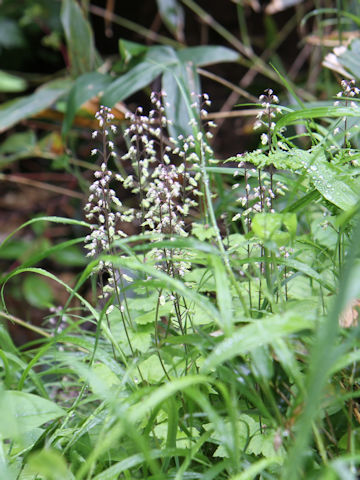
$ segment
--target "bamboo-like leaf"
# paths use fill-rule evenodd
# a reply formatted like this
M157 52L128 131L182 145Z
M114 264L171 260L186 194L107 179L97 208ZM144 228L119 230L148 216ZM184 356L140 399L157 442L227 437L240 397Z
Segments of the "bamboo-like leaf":
M84 16L78 3L74 0L62 0L61 19L64 30L69 52L72 73L74 77L93 70L98 66L97 55L94 43L93 34L90 25Z
M0 108L0 133L8 129L20 121L24 119L28 118L53 105L55 101L67 92L71 85L71 81L68 79L64 79L61 81L57 80L44 85L29 96L21 97L3 104Z
M67 134L71 126L76 113L78 110L85 102L101 92L110 84L112 80L110 76L95 72L86 73L77 78L69 93L62 130L63 135Z

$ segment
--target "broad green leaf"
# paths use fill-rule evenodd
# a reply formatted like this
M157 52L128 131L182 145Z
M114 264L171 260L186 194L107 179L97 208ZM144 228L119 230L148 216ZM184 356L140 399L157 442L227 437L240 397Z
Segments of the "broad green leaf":
M192 223L192 235L193 235L201 241L204 241L216 238L216 232L213 226L197 223Z
M282 223L282 218L281 214L277 213L257 213L254 217L251 224L252 229L256 236L263 240L269 240L280 230Z
M85 18L78 3L74 0L62 0L61 19L65 34L70 60L72 73L75 76L94 70L98 65L92 30L88 22Z
M131 327L127 327L127 331L125 331L123 319L118 309L116 308L109 314L109 319L111 327L111 331L114 337L119 344L126 355L131 355L131 349L129 343L129 338L133 350L137 350L143 353L147 352L151 344L152 338L154 331L153 320L154 322L154 312L151 312L152 323L139 325L135 328ZM136 315L131 312L131 317L136 321Z
M48 308L52 306L54 298L52 289L46 281L40 277L36 275L28 275L25 279L23 285L23 290L24 296L27 302L31 305L38 308Z
M76 113L84 103L105 89L110 84L112 80L110 76L102 74L98 72L93 72L89 73L86 73L77 78L73 86L70 91L68 96L64 120L62 130L63 135L66 135L71 127L73 121Z
M184 11L180 4L177 0L157 0L157 4L159 13L166 26L173 35L178 38L183 36L184 18Z
M297 218L295 213L283 213L282 216L282 221L284 225L287 229L293 239L296 235L297 227Z
M78 238L73 240L68 241L50 248L46 253L46 257L51 254L52 256L52 260L56 262L61 265L71 267L80 267L85 266L88 262L85 257L82 249L74 244L83 243L83 238Z
M26 81L22 78L21 77L10 74L2 70L0 70L0 92L18 92L23 91L26 89L27 85Z
M128 72L122 75L109 86L105 91L101 101L105 105L112 106L117 102L123 100L137 91L145 87L162 73L163 69L161 65L153 64L146 62L141 62Z
M201 370L203 373L207 373L218 365L223 363L238 355L242 355L247 353L262 345L269 345L274 341L286 337L291 334L307 329L314 328L314 323L300 315L296 315L293 311L282 315L274 315L267 319L263 320L257 320L250 324L243 327L239 327L229 338L227 338L218 345L214 349L205 360Z
M92 374L88 379L91 387L93 391L102 397L104 392L110 392L110 389L121 386L121 381L117 376L108 366L103 363L95 363L92 368Z
M33 473L36 477L40 476L48 480L71 480L75 478L67 467L63 454L59 451L52 449L45 449L33 453L29 456L28 463L28 471Z
M264 241L274 240L278 246L285 245L296 236L297 223L296 214L292 213L275 213L256 213L252 221L252 230L257 237ZM282 227L286 227L287 232L282 231Z
M49 107L60 97L67 92L71 84L71 82L67 79L63 79L62 81L56 80L57 81L47 83L30 95L25 97L21 97L11 101L7 102L0 107L0 133L6 130L25 118L32 116Z
M65 415L65 411L53 402L36 395L20 391L12 391L9 390L0 392L0 432L4 438L15 439L21 436L23 432L31 430L59 417Z
M22 432L21 438L18 442L14 443L12 450L12 454L17 455L24 453L32 448L33 446L44 432L43 428L36 427L36 428Z
M152 384L160 382L165 376L165 373L160 361L159 356L154 354L144 361L140 363L139 368L144 379L146 381ZM164 367L168 370L167 366ZM161 351L160 354L161 356Z

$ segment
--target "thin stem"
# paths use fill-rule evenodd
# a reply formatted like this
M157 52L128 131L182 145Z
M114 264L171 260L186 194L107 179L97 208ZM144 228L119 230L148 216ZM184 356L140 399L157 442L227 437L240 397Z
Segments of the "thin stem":
M242 305L245 315L248 316L249 314L249 310L242 293L239 287L236 279L231 267L228 255L223 243L218 225L216 220L215 213L213 207L210 188L209 183L209 178L206 170L206 166L205 153L203 150L203 142L201 139L201 151L200 155L201 165L200 163L201 168L207 206L207 208L210 218L212 226L215 230L216 240L220 251L224 260L224 264L227 272L230 278L231 282L235 289Z

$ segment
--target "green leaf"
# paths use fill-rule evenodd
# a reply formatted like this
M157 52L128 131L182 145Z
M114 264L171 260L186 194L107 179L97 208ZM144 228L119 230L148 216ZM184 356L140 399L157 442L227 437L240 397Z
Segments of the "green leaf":
M31 150L36 144L36 140L35 133L30 130L28 131L19 133L15 133L6 138L4 142L0 145L0 153L10 154L22 152Z
M45 449L29 455L28 466L29 473L32 472L36 477L41 476L47 480L72 480L74 477L68 469L63 456L59 451L52 449Z
M226 47L220 46L213 46L202 46L190 47L177 51L177 57L181 63L187 63L189 62L197 66L205 66L214 64L218 63L231 62L235 62L239 59L240 55L236 51Z
M32 116L49 107L61 96L66 93L71 83L66 78L60 81L58 80L47 83L30 95L25 97L20 97L15 100L4 103L0 108L0 133L6 130L25 118Z
M30 275L25 278L23 286L23 291L26 301L31 305L38 308L47 308L51 307L54 299L52 290L48 283L43 279L36 275Z
M147 312L140 315L134 316L134 319L137 325L145 325L149 323L154 323L156 319L156 302L153 309ZM173 308L171 302L169 302L164 305L160 305L158 313L158 318L169 314ZM154 300L157 302L157 299Z
M257 320L253 323L240 328L219 344L214 349L205 360L201 370L204 373L211 371L216 366L225 362L238 355L242 355L249 352L262 345L269 345L274 341L299 331L306 329L313 328L313 322L300 315L296 315L292 311L282 315L273 315L271 318L263 320Z
M15 439L19 438L25 432L40 426L45 423L65 415L65 411L53 402L33 394L20 391L8 391L0 391L0 432L4 438Z
M360 39L354 39L348 46L345 51L338 55L337 56L339 63L349 71L352 75L358 79L360 79L360 64L359 60L360 50Z
M26 42L18 21L9 18L2 15L0 18L0 49L5 48L5 49L16 48L20 48L24 46Z
M343 210L348 210L355 206L358 202L360 197L359 192L359 183L351 178L345 178L344 172L337 166L327 161L325 153L322 149L316 149L309 155L302 155L302 162L307 174L311 179L315 187L321 194L327 200Z
M95 476L92 480L113 480L117 478L122 471L128 470L134 467L143 463L145 459L145 455L142 453L137 453L127 457L121 461L116 463ZM173 458L176 456L184 456L187 454L187 450L183 449L167 449L163 448L160 450L155 450L147 451L146 456L146 460L152 459L163 458Z
M149 358L144 361L140 363L139 368L145 381L149 382L151 384L160 382L164 378L165 374L164 370L160 362L158 355L153 354Z
M97 72L93 72L89 73L86 73L77 78L72 88L69 93L62 130L63 135L66 135L71 127L73 121L76 113L84 103L105 89L111 82L111 77Z
M128 64L130 61L132 59L147 52L148 48L146 45L138 43L123 39L119 39L119 52L124 63L124 64Z
M121 382L117 375L106 365L103 363L95 363L92 368L92 375L89 375L88 380L93 391L95 393L102 397L104 393L109 392L113 387L117 387L121 386Z
M207 224L205 225L206 224L193 223L192 226L192 235L193 235L201 241L204 241L209 240L216 237L216 233L215 228Z
M257 237L263 240L269 240L280 230L282 223L282 218L281 214L277 213L257 213L254 217L251 224L252 230Z
M213 268L216 285L216 297L222 322L223 327L225 334L230 334L233 329L233 310L231 292L230 285L227 273L221 257L212 256L211 261Z
M76 1L72 0L63 0L61 12L61 20L64 30L69 53L72 73L75 76L94 70L98 65L92 30L87 20L85 19L80 7Z
M157 0L157 4L159 13L166 26L169 30L175 37L179 37L179 32L182 36L182 32L184 25L184 11L177 0Z
M274 374L273 359L270 354L267 346L262 346L253 350L250 355L251 357L251 368L253 371L255 377L259 383L264 381L269 382Z
M320 107L306 108L294 111L286 114L281 117L276 123L274 131L275 134L279 132L282 128L291 125L299 123L303 124L305 120L309 119L320 118L333 117L337 118L342 117L359 117L360 112L358 108L336 106L328 106L324 107Z
M0 92L18 92L22 91L26 89L27 85L26 81L22 78L21 77L10 74L2 70L0 70Z
M114 81L105 91L102 99L102 103L108 106L112 106L117 102L122 100L128 97L137 91L145 87L164 71L165 65L174 65L176 62L176 57L173 49L169 47L160 47L150 47L143 60L134 67Z
M257 478L261 472L271 465L281 463L281 457L275 456L271 458L264 458L252 464L241 473L230 477L229 480L253 480Z
M75 243L82 243L83 239L75 239L56 246L50 248L47 254L52 254L52 260L63 266L74 267L83 267L88 263L81 248L76 246Z

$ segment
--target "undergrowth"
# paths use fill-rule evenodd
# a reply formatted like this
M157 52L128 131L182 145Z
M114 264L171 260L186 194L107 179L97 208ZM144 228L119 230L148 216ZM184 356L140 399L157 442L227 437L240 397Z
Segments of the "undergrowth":
M360 436L358 312L360 301L359 140L358 136L359 92L355 80L342 80L335 98L304 103L286 77L259 60L255 70L284 86L279 97L268 87L255 103L237 106L238 110L256 109L258 113L253 125L259 148L220 161L212 149L212 138L217 125L210 119L211 100L206 93L199 94L200 82L187 63L196 53L197 67L239 57L224 47L175 48L168 46L150 46L138 51L139 44L129 42L119 46L139 60L117 79L75 65L82 73L71 88L62 133L68 135L77 107L95 92L78 93L93 79L98 93L105 89L104 102L95 116L98 126L92 133L92 158L76 167L93 166L81 220L54 216L32 218L4 239L0 247L3 253L19 230L48 223L73 226L77 237L47 247L23 259L1 275L1 319L28 329L37 335L22 347L15 344L4 322L0 324L0 479L28 480L200 479L204 480L289 479L355 480L360 474ZM36 304L46 310L41 326L13 315L7 293L21 278L39 279ZM74 285L42 266L42 260L55 257L73 245L81 245L83 267ZM152 92L149 105L128 111L123 119L111 105L162 75L161 85L171 90ZM360 73L350 60L360 47L357 40L335 59L359 79ZM206 17L244 56L241 61L247 65L252 55L242 29L243 45ZM63 7L64 25L70 28L72 16L78 14L78 25L85 21L77 4L68 0ZM47 296L48 284L66 291L65 301L58 305ZM190 9L202 13L195 1L185 0ZM16 102L6 106L5 113L17 108ZM37 285L30 283L26 298ZM23 101L33 105L34 96ZM87 60L99 62L95 54ZM83 29L92 42L91 31Z
M270 89L259 97L256 127L260 129L260 149L219 162L209 144L215 124L206 121L209 96L187 95L190 135L169 136L165 92L151 94L152 108L146 115L141 107L128 116L128 125L123 133L128 143L128 152L120 157L116 146L119 133L110 108L102 107L96 116L100 127L92 134L99 146L92 151L98 165L85 208L86 222L54 217L38 218L30 222L76 223L91 230L84 240L90 262L72 289L51 273L25 263L2 278L3 317L17 321L6 309L6 287L16 276L30 272L60 282L70 295L66 304L51 309L44 327L34 327L42 337L23 349L16 348L5 328L1 327L2 392L1 397L2 478L73 478L80 479L151 478L155 479L356 478L358 455L358 333L357 322L359 251L357 150L350 145L357 128L349 128L347 118L358 115L357 90L353 82L343 82L335 111L330 105L327 118L316 122L317 109L289 110ZM90 281L93 286L93 302L80 295L81 286ZM118 192L128 190L126 203L119 200ZM137 234L127 234L128 223L137 228ZM301 134L296 131L300 122L305 126Z

